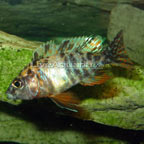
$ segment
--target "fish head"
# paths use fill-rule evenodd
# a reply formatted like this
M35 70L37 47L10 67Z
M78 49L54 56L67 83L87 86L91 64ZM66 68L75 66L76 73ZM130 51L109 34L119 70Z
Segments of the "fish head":
M39 82L36 74L34 70L35 69L26 68L28 69L23 70L19 75L18 77L13 80L8 89L6 92L8 100L9 99L13 99L13 100L17 99L28 100L32 99L36 97L39 91Z

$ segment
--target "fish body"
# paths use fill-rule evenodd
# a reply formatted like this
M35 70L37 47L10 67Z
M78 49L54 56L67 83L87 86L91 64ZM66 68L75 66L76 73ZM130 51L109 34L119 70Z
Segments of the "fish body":
M38 69L36 73L38 78L38 81L42 81L43 84L41 85L39 84L41 91L45 90L46 92L49 91L49 93L53 94L57 94L62 92L77 84L82 82L85 78L89 77L93 77L97 74L99 74L98 70L102 69L104 58L103 56L98 55L94 56L93 54L89 53L78 53L78 52L74 54L60 55L58 55L52 56L48 58L41 59L36 66ZM41 96L46 94L44 92L44 94L40 94ZM95 65L91 65L94 63L96 63ZM33 65L30 66L33 67ZM47 61L46 63L44 62ZM97 59L97 63L96 61Z
M110 64L119 66L127 68L131 66L132 64L125 52L123 44L122 32L120 32L115 38L113 42L108 46L104 48L102 46L102 41L99 37L91 38L87 38L83 37L78 39L67 40L63 41L58 47L52 41L46 44L34 52L34 56L33 60L19 75L11 84L7 91L8 98L15 99L27 99L27 100L36 98L47 97L51 99L59 106L66 109L76 112L78 111L76 105L79 104L79 100L71 93L65 91L77 84L87 85L91 86L96 84L100 84L104 82L109 78L104 70L105 65Z

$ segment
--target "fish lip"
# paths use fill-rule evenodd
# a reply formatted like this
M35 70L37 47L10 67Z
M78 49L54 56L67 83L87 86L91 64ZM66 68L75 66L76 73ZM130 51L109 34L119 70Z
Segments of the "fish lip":
M7 98L10 99L15 99L12 94L11 94L7 92L6 91Z

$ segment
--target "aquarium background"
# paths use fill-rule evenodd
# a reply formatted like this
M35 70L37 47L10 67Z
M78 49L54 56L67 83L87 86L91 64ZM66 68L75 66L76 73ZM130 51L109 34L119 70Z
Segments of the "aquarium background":
M40 0L0 0L0 84L0 139L1 143L11 142L15 142L23 144L68 144L77 144L104 144L111 143L122 144L137 143L144 144L144 91L143 89L144 85L144 8L144 0ZM134 68L131 72L120 68L112 68L111 71L114 78L108 82L104 84L92 87L83 87L79 85L71 89L78 94L82 101L81 105L90 111L91 119L78 119L70 116L64 111L60 109L47 99L36 100L32 101L11 101L7 99L5 93L10 83L27 64L31 61L33 50L40 46L44 42L52 39L58 44L61 40L73 37L82 36L91 36L100 35L107 39L106 44L114 38L114 37L122 28L124 32L124 42L129 56L134 63Z

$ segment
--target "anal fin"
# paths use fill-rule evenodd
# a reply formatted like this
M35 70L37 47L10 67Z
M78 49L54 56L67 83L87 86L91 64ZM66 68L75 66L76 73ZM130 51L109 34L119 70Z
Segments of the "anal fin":
M101 74L103 75L98 75L90 78L86 78L79 84L86 86L92 86L101 84L105 82L109 79L110 79L110 75L109 77L106 73Z
M88 119L86 120L90 119L90 115L88 111L84 108L79 105L80 104L80 100L71 92L66 92L62 93L55 95L50 96L49 99L50 97L52 101L58 106L63 109L69 110L66 112L64 112L68 115L81 119Z
M72 92L63 92L65 93L56 94L58 95L53 95L50 97L53 102L58 106L61 108L63 108L69 110L73 112L78 112L77 106L79 106L77 105L81 103L80 102L78 98L76 98Z

